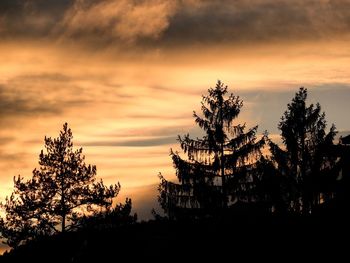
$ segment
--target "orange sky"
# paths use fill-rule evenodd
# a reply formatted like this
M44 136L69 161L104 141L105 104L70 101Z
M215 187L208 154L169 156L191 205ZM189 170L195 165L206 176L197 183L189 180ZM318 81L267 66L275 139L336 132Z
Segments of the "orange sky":
M98 174L107 184L119 181L122 186L119 201L128 196L133 197L135 209L142 219L150 217L150 209L156 206L157 175L161 171L168 179L175 177L169 154L169 148L180 149L176 144L176 136L188 132L195 137L201 133L194 125L191 112L200 108L201 95L219 79L229 86L231 92L242 97L244 105L240 120L251 126L259 123L259 134L266 130L273 134L278 133L277 124L293 95L301 85L309 88L310 102L320 102L329 123L335 123L338 129L345 133L350 130L347 114L350 109L350 48L348 44L350 24L347 1L294 1L225 1L171 1L161 0L139 1L95 1L91 0L61 1L5 0L0 6L0 201L13 190L12 177L20 174L28 178L37 165L38 155L43 146L44 136L56 137L64 122L68 122L73 132L75 145L83 147L87 162L97 165Z

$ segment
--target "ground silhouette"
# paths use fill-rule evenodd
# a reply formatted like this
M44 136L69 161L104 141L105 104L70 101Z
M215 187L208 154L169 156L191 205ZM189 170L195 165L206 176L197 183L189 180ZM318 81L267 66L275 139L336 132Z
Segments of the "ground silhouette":
M141 261L150 262L185 261L212 260L216 262L233 261L241 259L248 260L286 260L315 259L326 256L332 256L333 260L344 255L344 249L348 246L345 241L349 234L348 217L343 218L326 216L320 214L316 217L297 216L293 217L264 217L248 214L243 215L241 211L236 211L240 214L220 219L194 220L185 221L161 220L130 224L106 229L92 229L58 235L35 240L28 243L0 257L1 262L20 262L24 261L35 262L99 262L115 260Z

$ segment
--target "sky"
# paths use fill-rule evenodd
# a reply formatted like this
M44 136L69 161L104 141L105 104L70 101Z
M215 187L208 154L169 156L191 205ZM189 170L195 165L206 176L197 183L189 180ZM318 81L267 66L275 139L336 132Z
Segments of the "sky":
M200 110L201 97L220 80L229 86L229 91L243 98L244 105L238 121L247 123L247 127L259 124L259 135L266 130L278 141L278 123L288 103L301 85L309 89L309 103L320 102L329 124L334 123L341 134L347 134L350 129L348 118L350 109L350 0L217 0L0 0L0 201L13 191L13 177L19 175L29 178L33 169L38 166L38 156L44 145L44 136L57 137L62 126L66 121L73 132L75 147L83 147L86 162L97 165L97 174L107 185L120 181L122 188L117 201L122 203L126 197L132 197L134 209L142 220L150 218L152 208L157 208L157 188L159 171L170 181L176 177L169 154L170 148L181 150L176 140L178 134L190 133L193 137L201 136L200 130L195 126L192 113Z

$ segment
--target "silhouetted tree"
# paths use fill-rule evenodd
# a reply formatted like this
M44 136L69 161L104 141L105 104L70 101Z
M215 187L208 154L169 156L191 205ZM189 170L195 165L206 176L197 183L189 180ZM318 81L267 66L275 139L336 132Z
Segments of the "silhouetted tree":
M99 210L95 210L92 214L85 215L80 219L80 223L85 229L90 228L104 229L108 229L123 225L127 225L135 223L137 220L137 214L131 214L132 206L132 202L130 198L126 198L125 204L118 204L113 207L109 207L103 211Z
M321 107L319 103L315 105L306 106L307 92L306 88L300 88L293 99L291 103L287 105L287 109L282 117L278 127L281 132L282 141L285 149L280 147L271 141L269 143L273 161L276 165L278 174L284 194L282 198L290 211L307 214L312 211L312 207L320 203L321 201L331 197L331 190L327 189L335 179L336 173L336 164L335 159L329 158L322 152L327 146L332 145L337 130L333 124L327 134L326 127L325 113L321 111Z
M109 208L112 203L112 199L117 196L120 189L119 183L115 185L105 186L102 180L96 182L96 166L85 164L82 148L73 151L72 133L66 122L58 138L53 139L45 137L45 152L42 150L39 156L40 169L34 169L32 179L26 180L20 176L14 178L14 191L9 198L7 197L5 201L1 206L5 211L6 215L5 219L1 219L1 233L3 237L7 239L7 244L13 247L17 246L22 242L37 236L46 235L51 235L55 233L68 231L78 227L82 216L97 209Z
M258 199L255 186L258 179L254 171L256 167L256 161L261 155L261 148L264 144L264 137L256 142L257 125L245 132L246 124L233 125L233 121L239 114L243 104L240 98L231 94L227 96L227 86L218 81L215 88L209 88L207 96L203 96L201 109L203 117L194 112L195 123L205 132L204 138L191 139L189 134L177 137L181 147L188 157L188 161L181 158L178 152L170 151L179 184L167 181L160 173L159 201L165 212L171 217L176 217L192 215L197 216L212 214L224 211L238 201L245 202L253 202Z

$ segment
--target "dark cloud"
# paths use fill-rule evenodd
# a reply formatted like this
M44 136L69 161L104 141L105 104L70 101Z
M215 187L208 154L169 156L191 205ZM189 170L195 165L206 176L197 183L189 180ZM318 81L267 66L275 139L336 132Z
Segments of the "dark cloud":
M7 37L17 37L21 38L32 37L41 37L48 36L57 23L57 22L62 20L65 13L70 7L73 1L69 0L2 0L0 3L0 35Z
M19 94L15 95L15 92L9 91L2 86L0 86L0 118L10 117L14 115L29 115L46 113L53 114L58 114L61 110L53 104L48 103L44 103L41 101L34 101L30 98Z
M140 113L136 114L131 114L127 116L131 118L142 119L159 119L164 118L164 115L160 114L151 114L143 113ZM177 115L169 113L169 115L168 113L169 118L176 119L187 119L190 115L191 117L191 113L187 114L177 114ZM171 129L170 127L169 129Z
M192 127L170 126L163 127L147 127L128 129L120 129L102 135L104 136L117 139L125 137L134 137L151 136L155 136L164 137L171 136L176 137L177 134L181 134L193 129ZM159 119L168 119L166 118L177 119L169 115L166 116L162 115L147 115L147 120L148 118ZM144 115L138 116L140 115L129 115L130 118L142 119ZM187 120L191 117L187 115Z
M58 73L41 73L43 74L27 75L22 75L15 78L16 81L20 80L26 82L48 81L61 82L67 82L71 80L72 80L72 78L66 75L65 75Z
M257 0L253 1L239 0L227 0L225 1L200 1L206 4L201 5L196 8L183 8L172 17L170 25L164 36L169 43L186 42L192 42L199 43L208 42L212 43L233 42L254 42L252 43L267 41L286 41L324 38L333 37L340 34L349 34L350 18L350 1L303 1L299 0L291 1L271 0L263 1Z
M163 137L159 137L148 139L131 140L115 141L116 140L108 141L99 141L83 142L78 143L83 146L107 146L112 147L112 146L133 147L148 147L164 145L176 143L176 136L165 136Z
M20 153L15 153L11 154L0 150L0 165L2 165L5 167L12 166L16 166L14 165L18 162L21 162L24 158L28 156L28 154L22 152Z
M61 13L69 6L70 6L73 1L69 0L2 0L0 6L0 11L2 14L13 13L23 12L26 10L35 10L44 12L57 13Z
M60 114L69 108L82 106L90 101L78 97L82 92L79 88L72 85L68 76L57 74L40 74L36 75L24 75L15 77L9 80L4 84L0 84L0 123L14 119L14 117L24 116L45 115L55 115ZM69 99L65 99L65 95L69 95Z
M287 41L323 38L327 39L348 36L350 24L350 2L346 0L312 0L308 1L300 0L291 1L285 0L221 0L217 1L201 0L192 0L188 1L178 0L104 0L100 1L86 0L6 0L0 2L0 35L5 36L30 37L34 38L43 37L48 37L53 40L73 40L90 45L103 44L111 44L115 46L132 43L136 44L156 46L168 45L173 46L196 43L200 44L211 43L251 43L277 41Z

